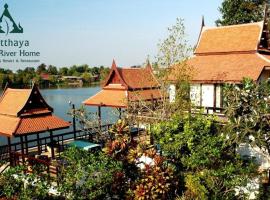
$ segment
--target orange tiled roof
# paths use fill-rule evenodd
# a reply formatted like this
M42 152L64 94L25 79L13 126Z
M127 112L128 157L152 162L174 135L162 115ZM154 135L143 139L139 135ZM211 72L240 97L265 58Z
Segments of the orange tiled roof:
M127 101L127 94L125 90L112 90L104 89L102 90L93 96L83 102L83 104L88 105L95 106L114 107L123 107L123 108L127 106L126 99Z
M15 89L7 88L2 96L0 100L0 114L10 115L15 116L17 116L18 112L21 111L27 102L30 96L32 90L30 89Z
M258 80L265 66L270 66L270 61L267 57L257 53L253 54L229 54L219 55L199 56L195 56L187 61L187 64L191 66L194 74L192 78L192 82L209 83L216 83L229 82L240 83L244 77L248 77L254 80ZM174 81L173 70L169 79Z
M45 101L41 95L36 85L34 85L32 89L6 89L0 99L0 135L10 136L26 134L38 132L43 132L49 130L47 129L53 130L65 128L69 127L71 124L53 115L52 114L53 110Z
M40 132L44 132L48 130L56 130L60 129L67 128L70 126L70 123L65 121L62 119L54 115L40 115L40 116L21 118L18 126L14 134L15 135L19 135L33 133Z
M206 27L203 27L201 33L195 52L195 54L215 53L232 52L255 51L257 50L262 32L263 26L263 22L258 22L256 23L252 23L239 25L235 25L219 27L210 28Z
M266 66L270 66L270 61L269 56L261 54L261 50L268 51L267 47L262 47L261 40L263 33L266 34L266 28L263 21L261 22L227 26L211 28L203 27L202 28L198 43L194 53L196 55L187 61L187 63L193 70L192 75L193 73L192 81L202 83L217 83L230 82L239 83L244 77L248 77L254 80L258 80ZM172 71L169 77L170 80L175 80L173 69Z
M117 68L118 71L123 80L128 86L129 88L134 89L141 89L158 87L160 86L158 82L154 76L151 70L150 70L146 68Z
M31 133L44 132L48 130L55 130L59 129L68 128L70 125L70 123L63 120L53 115L43 115L32 117L23 117L25 118L7 116L3 115L0 115L0 134L7 136L15 136L29 134Z
M96 106L110 107L125 108L128 106L128 101L148 101L154 99L161 99L162 95L159 89L135 90L137 91L117 90L113 90L103 89L95 95L91 97L83 102L85 105Z
M109 85L102 87L105 89L109 89L116 90L114 89L119 90L125 90L125 87L120 84L109 84Z
M83 102L85 105L98 106L102 106L124 108L128 107L128 101L148 100L155 99L160 99L161 95L159 91L160 85L157 80L154 76L152 70L151 66L149 62L145 68L118 68L113 60L111 71L101 91Z
M20 118L16 117L1 115L0 116L0 135L8 136L12 136L14 133L15 132L20 120Z
M148 90L142 90L130 91L128 92L128 96L130 101L148 101L154 99L152 100L161 99L163 95L162 95L160 90L158 89L150 89Z

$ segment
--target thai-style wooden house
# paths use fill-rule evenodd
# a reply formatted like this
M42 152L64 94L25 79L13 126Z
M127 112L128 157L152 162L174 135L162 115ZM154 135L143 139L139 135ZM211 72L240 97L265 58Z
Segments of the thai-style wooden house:
M3 93L0 99L0 135L6 137L8 141L9 148L9 152L11 152L11 139L15 137L19 137L21 144L21 154L28 154L28 135L36 135L36 137L39 138L40 134L44 132L49 132L51 136L55 130L64 129L69 127L70 123L65 121L57 116L53 115L53 108L48 105L42 96L39 90L35 84L31 89L17 89L7 88ZM38 144L37 145L40 154L40 148L39 140L37 139Z
M99 117L100 115L100 107L111 107L120 109L123 108L125 109L128 108L131 102L146 101L152 102L155 101L159 101L162 97L160 89L160 85L153 73L152 66L148 63L145 68L121 68L117 67L114 60L109 74L106 80L103 85L102 90L93 96L83 102L86 106L97 106L99 111Z
M237 25L214 27L212 28L204 26L204 21L202 24L201 30L197 44L193 56L186 63L191 67L193 75L190 91L190 98L194 105L200 107L206 107L214 112L219 112L223 106L222 86L226 83L240 83L244 77L250 78L258 82L268 79L270 75L270 41L268 24L265 20L260 22ZM170 79L173 83L175 79L173 70ZM175 91L172 84L171 99Z
M243 78L249 78L259 83L270 78L270 38L268 24L266 18L263 21L245 24L216 27L205 27L203 21L202 24L201 31L199 37L193 56L185 63L191 68L193 76L192 75L190 90L190 99L195 106L202 108L206 108L207 113L221 113L223 106L223 97L222 88L225 83L229 83L240 84ZM242 155L252 156L256 158L262 169L268 170L270 167L270 157L257 147L252 147L247 144L240 144L238 151ZM170 99L174 99L175 91L174 81L176 81L176 68L172 68L169 78L171 83Z

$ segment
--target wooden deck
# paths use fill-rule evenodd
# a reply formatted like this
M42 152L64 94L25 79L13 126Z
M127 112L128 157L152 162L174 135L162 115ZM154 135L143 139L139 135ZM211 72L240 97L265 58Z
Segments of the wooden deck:
M0 160L10 161L10 153L13 152L20 152L23 144L23 146L25 150L24 154L29 155L37 154L36 155L48 154L48 147L51 142L51 141L55 141L58 147L60 148L64 147L67 143L74 140L75 139L86 139L91 140L92 137L96 134L98 129L99 131L99 127L94 127L96 128L89 129L79 130L61 133L59 134L55 134L51 136L40 137L40 136L34 139L30 139L26 141L21 142L11 143L11 146L6 145L0 146ZM109 128L113 125L109 124L107 125L103 125L100 127L100 131L105 132L109 130ZM56 154L62 151L60 150L59 152L55 152L55 155Z

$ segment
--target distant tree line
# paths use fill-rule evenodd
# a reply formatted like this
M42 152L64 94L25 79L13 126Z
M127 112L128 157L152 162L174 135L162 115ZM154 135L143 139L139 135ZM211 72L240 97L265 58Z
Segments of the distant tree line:
M27 67L24 69L20 69L15 72L9 69L0 68L0 88L4 88L7 83L11 86L24 88L30 86L33 80L42 87L46 87L49 83L50 86L55 86L58 84L64 84L61 77L66 76L72 76L81 77L84 84L90 84L94 82L99 82L105 79L109 72L110 68L102 66L98 67L90 67L87 65L74 65L70 67L64 67L58 68L52 65L41 64L37 68L31 67Z

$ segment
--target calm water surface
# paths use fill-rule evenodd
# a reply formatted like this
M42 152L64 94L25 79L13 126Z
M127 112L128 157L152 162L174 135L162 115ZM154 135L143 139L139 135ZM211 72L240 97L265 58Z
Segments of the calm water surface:
M102 89L98 86L92 86L94 87L80 88L50 89L42 89L40 90L44 98L49 105L54 108L54 114L68 121L72 121L72 117L71 116L67 114L71 107L69 103L70 102L71 102L78 108L82 106L82 102ZM103 120L107 122L109 121L113 122L116 118L115 113L112 109L108 108L102 108L102 116ZM90 112L97 112L97 107L87 106L86 107L87 111ZM7 143L6 138L0 136L0 145L6 144ZM15 140L13 139L12 141L16 141L16 137ZM72 130L71 127L70 130Z

